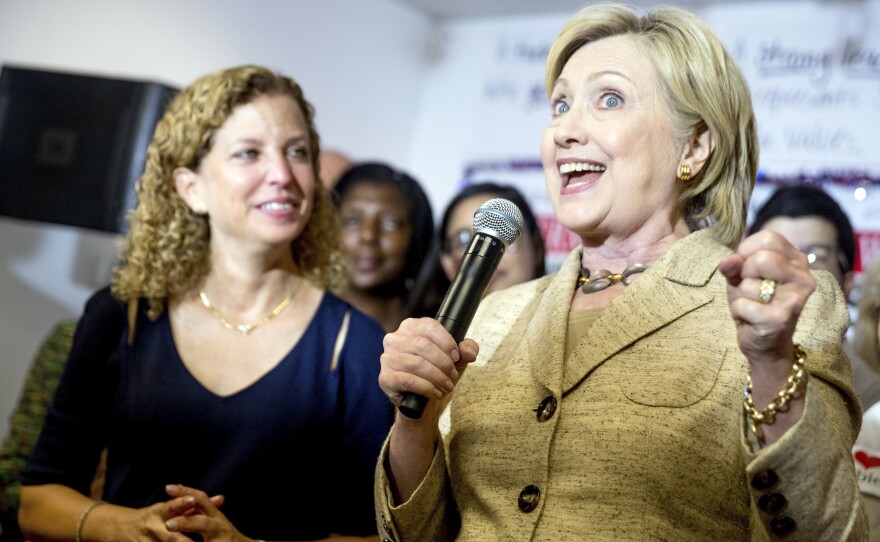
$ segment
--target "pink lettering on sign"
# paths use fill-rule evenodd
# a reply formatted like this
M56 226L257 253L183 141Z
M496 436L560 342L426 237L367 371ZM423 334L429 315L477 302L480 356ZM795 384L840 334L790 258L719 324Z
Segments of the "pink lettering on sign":
M546 251L548 255L566 255L575 247L579 245L580 241L578 237L559 223L553 215L544 215L540 214L536 216L543 237L545 242Z
M565 256L580 243L579 237L560 224L552 214L537 214L536 218L546 245L546 252L548 256ZM880 255L880 231L855 231L857 245L856 256L853 269L856 273L861 273L874 258Z
M852 269L858 273L862 272L880 252L880 231L856 231L857 248L856 255L856 261Z

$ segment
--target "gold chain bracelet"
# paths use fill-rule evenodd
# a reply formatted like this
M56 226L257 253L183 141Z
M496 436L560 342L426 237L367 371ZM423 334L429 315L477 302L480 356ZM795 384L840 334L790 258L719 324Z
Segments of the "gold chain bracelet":
M795 358L790 375L785 386L763 411L757 410L752 399L752 391L751 372L747 377L747 384L744 390L744 409L749 418L749 425L751 430L755 435L760 443L764 444L764 435L760 425L765 424L769 425L774 423L777 412L784 412L788 410L790 401L800 396L800 390L806 378L805 362L806 358L806 353L800 345L794 344L794 350Z
M76 525L75 532L75 542L82 542L82 537L83 529L86 518L91 514L94 509L107 503L102 500L97 500L88 505L81 514Z

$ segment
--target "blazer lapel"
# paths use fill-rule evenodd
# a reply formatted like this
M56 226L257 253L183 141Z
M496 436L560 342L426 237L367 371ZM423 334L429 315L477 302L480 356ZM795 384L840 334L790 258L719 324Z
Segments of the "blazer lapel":
M576 386L595 368L618 352L641 338L693 310L712 301L713 297L704 287L709 281L722 257L730 253L730 249L714 241L707 230L700 230L679 241L659 260L629 286L604 310L575 348L565 366L562 381L562 392L566 393ZM567 322L568 303L564 308L566 314L560 321ZM569 284L575 284L573 276ZM564 345L564 328L562 341Z
M536 380L556 395L561 395L568 316L575 283L580 269L581 251L579 248L572 251L542 293L535 298L536 305L525 311L521 317L529 320L521 344L525 346L520 351L530 365L532 373Z

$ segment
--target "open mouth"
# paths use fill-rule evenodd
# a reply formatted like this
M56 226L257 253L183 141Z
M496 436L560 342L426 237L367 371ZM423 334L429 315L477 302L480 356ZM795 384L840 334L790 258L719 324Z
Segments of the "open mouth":
M587 162L568 162L559 165L559 171L562 177L562 186L568 188L574 188L580 186L585 185L598 179L607 168L606 166L597 163Z

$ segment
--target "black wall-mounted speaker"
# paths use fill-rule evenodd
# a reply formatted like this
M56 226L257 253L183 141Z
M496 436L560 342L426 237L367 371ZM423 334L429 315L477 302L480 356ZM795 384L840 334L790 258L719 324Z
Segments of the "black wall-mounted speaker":
M147 146L166 106L177 90L159 83L116 79L5 66L0 71L0 215L112 232L124 232L127 228L126 213L135 206L135 181L143 172Z

